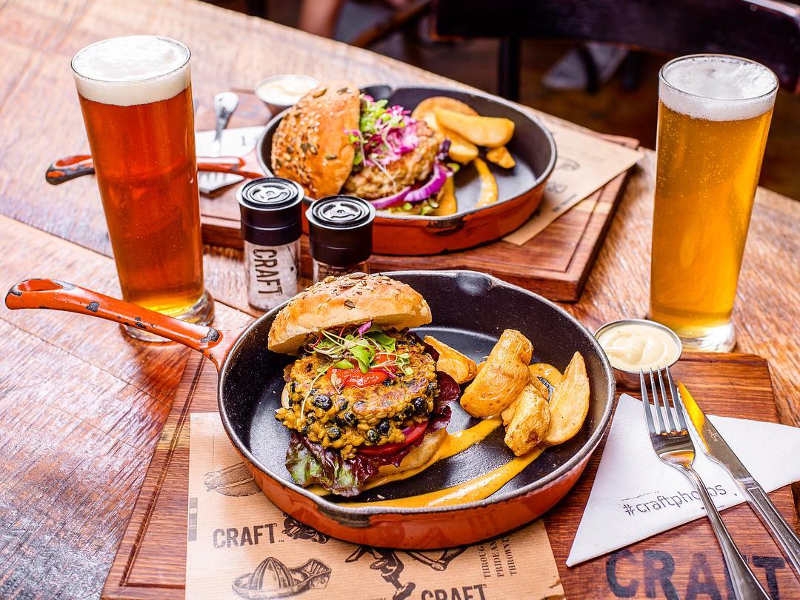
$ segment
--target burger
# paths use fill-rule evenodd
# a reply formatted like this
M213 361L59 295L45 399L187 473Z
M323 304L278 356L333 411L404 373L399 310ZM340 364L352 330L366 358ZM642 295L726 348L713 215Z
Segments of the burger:
M275 417L292 432L285 463L293 480L302 487L318 484L330 492L344 496L356 496L372 482L389 475L408 473L429 465L445 438L451 410L447 404L458 397L461 388L450 376L436 370L437 352L408 329L430 323L432 314L426 300L410 286L383 275L357 273L337 278L329 277L292 299L275 317L267 340L271 351L297 355L297 359L284 369L285 387Z
M447 152L450 142L436 133L423 121L412 118L409 111L398 105L389 106L387 100L376 100L348 82L333 82L320 85L301 98L285 115L278 126L272 141L271 163L274 174L299 182L309 197L316 199L342 192L369 200L376 208L415 214L429 214L437 208L439 195L456 166L447 162Z

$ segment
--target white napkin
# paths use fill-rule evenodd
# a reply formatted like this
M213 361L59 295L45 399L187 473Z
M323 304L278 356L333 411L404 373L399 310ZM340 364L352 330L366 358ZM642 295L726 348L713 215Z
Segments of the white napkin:
M620 398L587 504L566 563L570 567L706 515L699 496L685 477L676 470L660 462L652 449L640 401L624 393ZM772 423L715 416L710 419L743 463L765 490L772 491L800 479L800 428ZM717 507L721 509L741 503L744 498L727 472L702 454L698 440L692 431L697 452L694 466L703 479Z
M254 148L260 136L264 129L264 125L227 129L223 129L221 137L221 150L214 141L215 130L197 131L195 136L196 150L197 156L203 157L226 156L245 156Z

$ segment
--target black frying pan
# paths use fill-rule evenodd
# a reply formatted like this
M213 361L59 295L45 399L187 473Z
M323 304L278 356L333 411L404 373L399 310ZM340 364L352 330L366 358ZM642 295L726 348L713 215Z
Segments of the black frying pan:
M139 327L200 350L216 364L220 372L218 392L219 410L228 435L265 494L284 511L326 533L358 543L381 546L410 547L444 547L468 543L500 533L536 518L566 494L579 476L603 434L609 419L614 395L614 379L606 357L591 333L563 310L538 295L483 274L467 271L409 271L390 274L423 294L432 309L433 323L418 330L420 334L430 333L478 361L487 355L504 328L518 329L533 341L535 360L548 362L563 370L576 350L585 358L591 389L590 411L581 432L566 443L548 450L489 499L459 506L430 509L339 506L335 497L321 498L294 484L283 464L289 433L274 417L283 385L283 367L294 358L267 350L268 331L278 309L270 311L240 332L221 332L216 329L187 324L66 283L49 280L28 280L13 287L5 298L8 308L51 308L80 312ZM399 498L451 486L481 474L512 459L499 429L479 444L458 455L442 461L417 476L364 493L354 500ZM454 403L449 431L458 431L477 422Z

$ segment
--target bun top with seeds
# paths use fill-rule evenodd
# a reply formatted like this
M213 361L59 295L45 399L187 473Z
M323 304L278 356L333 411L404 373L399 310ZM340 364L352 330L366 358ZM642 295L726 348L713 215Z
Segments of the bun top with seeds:
M331 277L319 282L294 298L278 313L271 327L268 338L269 349L276 352L294 354L302 347L308 336L325 330L361 324L370 321L376 326L400 330L420 326L431 322L432 318L429 305L421 295L408 285L384 275L367 275L363 273L356 273L337 278Z
M273 137L271 161L274 175L298 182L309 197L317 199L338 193L352 170L355 150L347 132L358 129L360 108L359 89L354 84L344 81L324 83L313 89L287 110Z

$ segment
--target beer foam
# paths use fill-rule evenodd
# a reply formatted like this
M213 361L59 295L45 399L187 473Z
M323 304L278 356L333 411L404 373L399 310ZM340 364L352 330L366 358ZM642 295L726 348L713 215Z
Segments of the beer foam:
M185 89L190 82L189 60L190 54L188 48L179 42L167 38L148 35L138 35L106 39L83 48L71 59L78 93L86 99L106 104L129 106L155 102L173 97Z
M659 98L668 107L674 111L696 118L717 121L741 120L758 116L771 109L777 89L777 78L771 70L757 63L734 57L708 55L701 55L680 59L669 63L662 69L659 85Z

